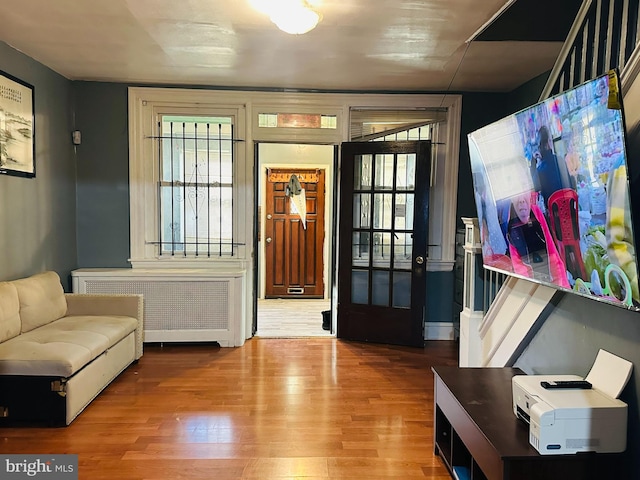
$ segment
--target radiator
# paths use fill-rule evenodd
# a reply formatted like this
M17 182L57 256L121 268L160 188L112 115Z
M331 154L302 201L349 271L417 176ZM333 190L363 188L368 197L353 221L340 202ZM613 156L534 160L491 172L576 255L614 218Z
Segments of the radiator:
M144 302L144 341L148 343L155 342L217 342L222 346L241 346L244 342L244 316L243 292L245 276L243 271L231 272L203 271L193 270L182 271L172 270L168 271L124 269L81 269L72 272L73 293L112 294L142 294Z

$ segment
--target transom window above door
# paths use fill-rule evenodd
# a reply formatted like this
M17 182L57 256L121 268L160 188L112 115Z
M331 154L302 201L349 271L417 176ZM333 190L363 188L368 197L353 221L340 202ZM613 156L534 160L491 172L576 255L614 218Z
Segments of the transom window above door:
M298 128L321 129L337 129L337 115L291 113L258 113L258 128Z

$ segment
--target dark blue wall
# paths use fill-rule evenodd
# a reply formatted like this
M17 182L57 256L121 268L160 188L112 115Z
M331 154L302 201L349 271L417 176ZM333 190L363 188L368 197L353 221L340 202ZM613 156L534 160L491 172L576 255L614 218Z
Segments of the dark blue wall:
M122 84L87 82L73 82L74 96L75 128L81 131L82 143L77 148L77 198L78 264L80 268L129 267L129 195L128 120L128 87Z
M0 176L0 266L0 280L10 280L49 270L57 271L67 292L70 285L70 273L77 265L75 174L75 157L71 139L72 122L71 85L68 80L0 41L0 69L34 86L35 98L35 148L36 178L15 177L4 175Z

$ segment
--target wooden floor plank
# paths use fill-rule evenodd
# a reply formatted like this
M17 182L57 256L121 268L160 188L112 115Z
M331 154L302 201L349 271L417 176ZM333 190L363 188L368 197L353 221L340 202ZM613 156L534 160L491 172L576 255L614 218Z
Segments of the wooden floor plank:
M277 479L333 480L363 478L370 480L446 479L450 477L439 458L433 456L433 379L431 365L457 365L457 345L453 342L428 342L423 349L346 342L330 337L286 339L253 338L240 348L222 348L208 344L174 345L146 345L143 358L120 375L69 427L55 429L34 427L0 429L0 454L79 454L79 479L125 479L136 480L181 479L252 480Z

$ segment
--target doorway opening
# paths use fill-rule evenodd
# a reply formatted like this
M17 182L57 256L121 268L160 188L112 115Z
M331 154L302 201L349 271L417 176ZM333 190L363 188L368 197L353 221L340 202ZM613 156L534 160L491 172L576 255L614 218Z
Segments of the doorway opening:
M258 295L255 334L261 337L289 337L334 336L335 329L327 319L327 312L331 310L331 299L333 288L334 231L335 203L335 147L330 145L258 143L256 147L257 169L256 183L257 187L257 289Z

